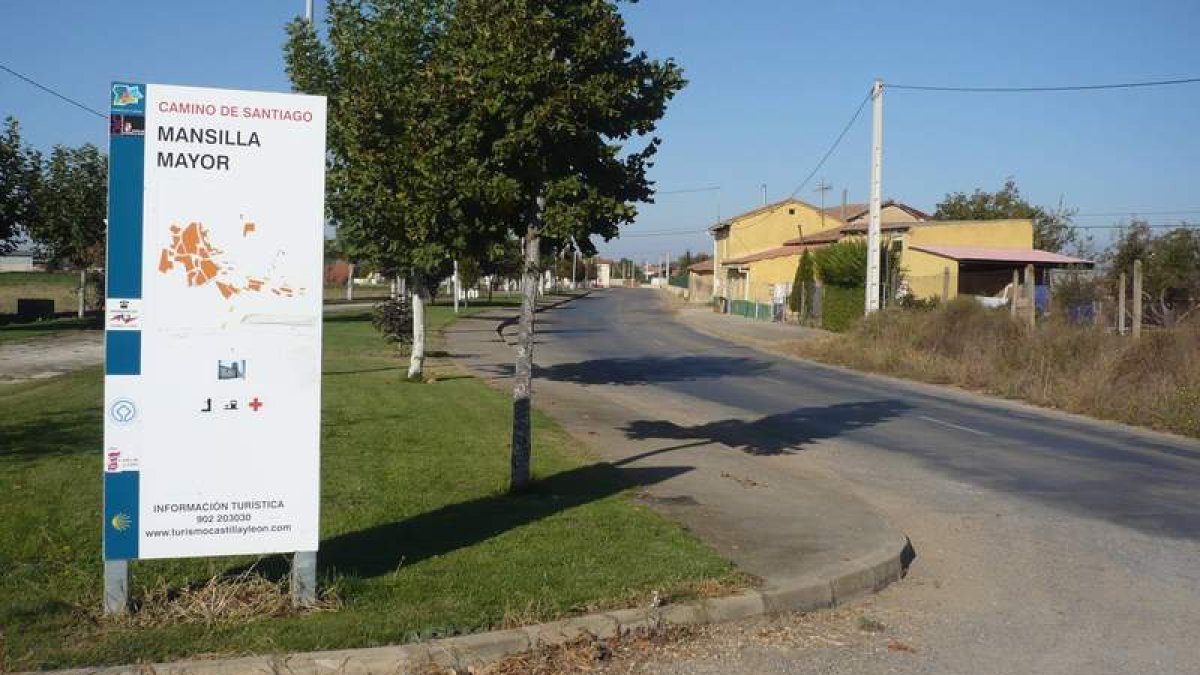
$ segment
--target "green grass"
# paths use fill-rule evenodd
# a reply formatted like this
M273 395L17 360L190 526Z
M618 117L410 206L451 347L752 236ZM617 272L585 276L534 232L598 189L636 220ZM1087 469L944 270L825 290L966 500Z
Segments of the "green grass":
M344 602L339 610L264 619L253 623L187 623L138 628L100 618L101 373L94 369L0 390L0 554L0 671L168 660L193 655L230 655L382 645L431 636L483 630L517 620L537 621L644 600L651 591L686 598L705 588L737 585L740 579L732 566L682 530L627 497L629 477L575 453L576 443L544 416L535 415L535 472L538 488L522 496L507 496L510 398L444 364L435 383L407 384L404 364L360 315L330 317L325 325L321 578ZM252 557L135 562L134 599L162 583L178 589L246 566ZM444 305L429 310L431 328L446 325L453 317ZM287 567L278 555L261 561L258 568L275 575Z

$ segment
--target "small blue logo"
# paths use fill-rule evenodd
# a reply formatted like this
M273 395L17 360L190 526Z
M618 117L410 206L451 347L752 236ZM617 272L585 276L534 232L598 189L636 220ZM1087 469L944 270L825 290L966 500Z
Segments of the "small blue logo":
M114 401L110 407L109 411L109 415L112 420L119 424L127 424L133 422L137 416L137 409L135 404L129 399L121 398Z

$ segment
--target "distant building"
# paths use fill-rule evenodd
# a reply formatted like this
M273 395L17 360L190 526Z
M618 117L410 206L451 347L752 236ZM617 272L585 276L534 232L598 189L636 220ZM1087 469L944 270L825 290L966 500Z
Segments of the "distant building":
M0 255L0 272L27 272L36 271L33 252L24 251L15 251L8 254Z

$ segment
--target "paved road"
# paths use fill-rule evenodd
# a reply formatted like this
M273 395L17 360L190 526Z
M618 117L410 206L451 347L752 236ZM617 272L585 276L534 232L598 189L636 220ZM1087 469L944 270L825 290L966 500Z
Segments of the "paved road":
M1003 673L1200 672L1200 443L1041 411L1028 407L778 358L692 331L674 317L661 296L652 291L614 290L593 295L547 314L540 322L536 376L545 390L569 383L595 393L597 411L617 402L641 414L618 430L628 439L669 441L682 448L691 443L718 442L761 460L768 476L825 470L843 487L877 507L912 538L918 554L909 577L858 608L888 627L875 637L826 649L729 641L728 655L669 656L639 672L886 672ZM886 648L895 639L913 650Z

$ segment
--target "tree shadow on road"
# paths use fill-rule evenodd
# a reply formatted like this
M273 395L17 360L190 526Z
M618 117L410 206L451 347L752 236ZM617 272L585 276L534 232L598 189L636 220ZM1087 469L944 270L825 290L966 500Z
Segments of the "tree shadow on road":
M719 443L753 455L774 455L790 453L816 440L835 438L852 431L881 423L898 416L910 409L909 405L898 399L847 403L821 407L807 407L750 420L726 419L694 426L682 426L666 420L635 420L623 428L627 437L635 440L662 439L689 441L683 444L659 449L623 460L623 464L654 455L679 449L712 443Z
M768 361L745 357L703 356L648 356L632 358L604 358L535 368L534 377L543 379L581 384L610 384L633 385L720 378L732 376L753 376L761 374L773 365Z

